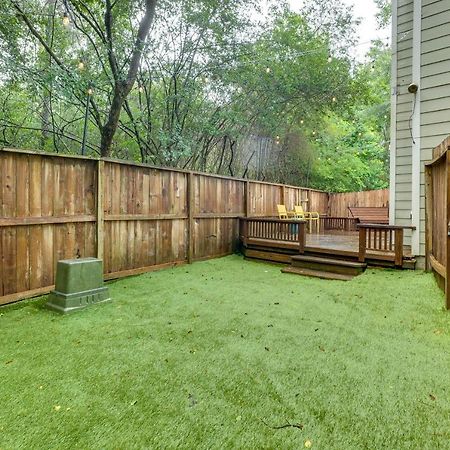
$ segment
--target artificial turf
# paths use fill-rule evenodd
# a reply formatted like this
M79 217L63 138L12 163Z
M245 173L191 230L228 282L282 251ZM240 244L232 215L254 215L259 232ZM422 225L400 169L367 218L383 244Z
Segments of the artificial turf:
M277 266L245 261L236 255L109 283L113 301L64 317L42 308L46 297L0 309L0 449L129 449L160 448L213 449L298 449L307 446L319 449L448 449L450 440L450 314L443 311L443 298L431 275L412 271L370 270L350 282L328 281L282 274Z

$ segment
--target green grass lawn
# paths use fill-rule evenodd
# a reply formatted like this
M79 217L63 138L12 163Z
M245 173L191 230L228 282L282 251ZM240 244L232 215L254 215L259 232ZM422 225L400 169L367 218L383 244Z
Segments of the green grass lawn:
M408 271L370 270L350 282L328 281L282 274L279 267L246 261L232 256L109 283L113 302L63 317L42 308L46 297L0 309L0 449L121 449L136 448L235 449L299 449L309 445L318 449L448 449L450 440L450 314L443 311L443 297L430 274ZM298 426L273 429L288 423Z

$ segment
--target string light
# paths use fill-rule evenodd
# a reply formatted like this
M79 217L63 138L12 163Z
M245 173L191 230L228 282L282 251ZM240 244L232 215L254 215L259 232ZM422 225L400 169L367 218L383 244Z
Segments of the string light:
M373 63L371 67L371 72L373 73L375 70L375 66Z
M207 77L205 77L204 80L205 83L208 83L209 82L209 78Z
M336 97L333 97L332 100L334 102L338 101L337 100Z
M139 92L142 93L144 92L144 88L141 84L138 88Z
M66 11L63 15L62 21L63 25L67 27L70 23L70 19Z
M268 66L266 69L266 73L270 73L271 71L271 70Z
M330 63L332 62L332 56L330 52L328 55L328 57L327 62Z
M304 124L304 120L302 118L300 121L300 124Z
M93 93L93 88L91 87L90 86L87 90L87 93L90 97Z
M84 62L81 58L78 63L78 68L80 71L84 70L85 66Z

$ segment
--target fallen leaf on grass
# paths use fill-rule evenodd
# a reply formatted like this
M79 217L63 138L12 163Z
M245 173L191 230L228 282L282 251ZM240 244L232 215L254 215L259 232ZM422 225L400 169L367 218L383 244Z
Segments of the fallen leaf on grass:
M312 446L312 442L310 440L306 440L304 444L305 447L307 448L311 448Z
M436 399L436 398L433 394L429 394L430 399L433 401L437 400Z
M59 411L61 408L61 406L59 405L54 405L54 409L55 411Z
M319 350L323 352L325 352L325 349L323 347L319 346Z
M194 407L197 403L196 398L193 396L195 395L189 394L188 399L189 403L189 407Z
M271 350L267 347L265 347L266 352L267 351L269 351Z

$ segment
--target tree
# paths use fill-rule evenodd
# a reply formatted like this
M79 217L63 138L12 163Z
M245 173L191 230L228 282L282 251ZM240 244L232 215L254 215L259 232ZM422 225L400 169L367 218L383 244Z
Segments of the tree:
M85 51L92 46L104 71L110 82L109 102L105 121L101 116L100 110L93 100L88 96L84 101L89 102L94 112L95 121L101 132L101 139L100 150L102 156L110 156L113 139L118 127L120 114L122 107L136 80L147 36L154 18L157 0L147 0L143 2L134 2L130 5L135 17L143 13L139 23L133 45L129 48L123 46L124 42L116 43L116 38L120 35L120 31L116 25L124 17L119 2L108 0L104 2L97 0L87 2L74 0L65 2L66 14L73 18L75 26L86 38ZM61 71L67 75L67 80L77 83L66 63L56 52L51 43L35 25L24 9L14 0L9 1L32 35L41 45ZM117 9L119 14L114 16ZM53 14L52 21L56 20ZM81 64L85 63L80 58ZM74 87L79 90L79 85Z

